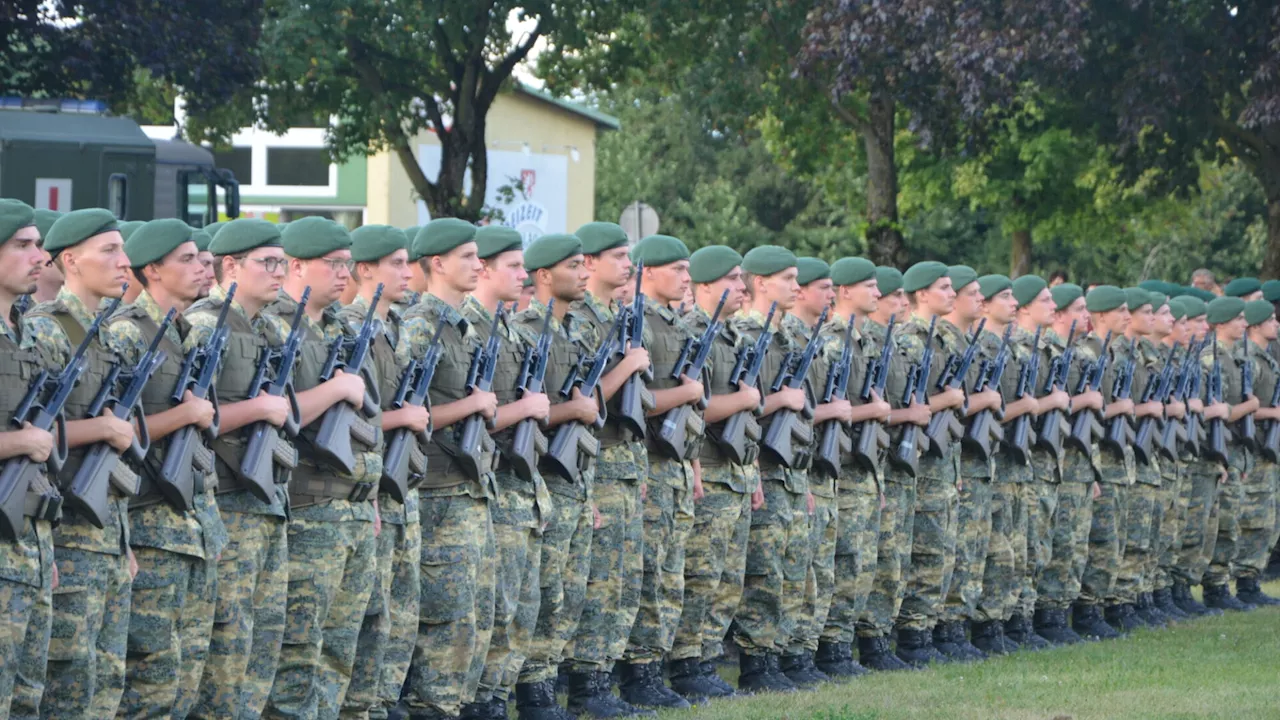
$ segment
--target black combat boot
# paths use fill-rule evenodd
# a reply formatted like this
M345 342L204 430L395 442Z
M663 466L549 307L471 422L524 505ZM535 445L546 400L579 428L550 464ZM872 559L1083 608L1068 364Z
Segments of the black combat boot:
M932 630L899 629L896 653L899 658L908 665L915 668L923 668L932 663L941 663L947 659L932 646Z
M859 663L854 655L852 643L839 643L839 650L846 665L851 672L853 677L857 677L866 675L870 673L869 669Z
M1168 618L1170 622L1177 622L1189 619L1191 616L1176 605L1173 600L1173 593L1171 588L1168 587L1156 590L1152 594L1152 603L1157 608Z
M1143 621L1137 614L1133 604L1127 603L1112 603L1105 606L1104 611L1105 622L1118 632L1126 634L1144 626Z
M543 682L533 683L522 683L516 685L517 704L520 720L573 720L573 716L559 706L554 690L555 680L548 680Z
M1082 637L1070 628L1066 620L1066 609L1046 608L1040 608L1035 611L1034 624L1035 631L1048 642L1053 645L1070 645L1084 641Z
M1173 590L1173 599L1176 606L1193 617L1222 615L1224 611L1214 608L1209 608L1195 599L1188 584L1176 580Z
M780 659L780 671L800 688L811 688L831 680L829 676L816 667L811 654L805 652L798 654L785 654Z
M1260 586L1258 578L1254 577L1242 577L1237 579L1236 585L1237 591L1237 597L1241 602L1258 606L1271 606L1280 605L1280 599L1267 595Z
M1087 639L1098 640L1118 639L1122 635L1104 621L1100 605L1087 605L1078 603L1073 606L1072 624L1074 631Z
M814 663L819 670L830 678L839 679L855 677L866 672L862 667L855 668L850 655L846 656L843 651L845 646L838 643L821 641L814 657Z
M969 635L969 623L966 621L962 621L955 624L952 629L952 641L960 648L961 652L965 655L967 660L974 661L979 661L988 659L988 655L970 642Z
M957 628L963 635L962 623L958 621L940 621L932 631L934 648L950 661L966 661L970 659L955 640Z
M1241 601L1231 594L1229 586L1225 584L1217 585L1206 584L1203 585L1204 602L1207 607L1222 610L1239 611L1255 610L1256 606Z
M719 693L719 689L704 677L702 669L700 658L690 658L669 662L669 679L672 691L683 697L691 703L697 704L703 702Z
M1139 602L1153 626L1162 628L1166 628L1173 624L1173 619L1159 608L1154 601L1154 593L1149 592L1140 594Z
M648 717L657 716L653 710L635 707L612 694L612 677L610 673L602 672L573 672L568 675L569 694L568 707L569 712L579 717L598 718Z
M739 655L740 669L738 684L738 691L746 693L769 692L795 692L799 689L784 675L778 672L772 665L778 659L776 654L767 654L752 655L741 651Z
M888 638L881 636L875 637L858 637L860 663L869 670L882 672L907 670L912 668L892 653Z
M1039 635L1035 630L1030 620L1022 614L1018 613L1013 615L1005 624L1004 632L1006 639L1017 643L1022 649L1033 650L1039 650L1047 648L1051 645L1046 638Z
M1004 641L1003 624L998 621L984 621L974 623L972 627L972 641L974 646L989 656L994 655L1003 655L1009 652L1008 647Z
M630 704L642 707L687 709L691 706L689 702L665 686L662 675L662 666L660 662L648 663L618 663L622 670L622 679L619 685L620 697Z
M704 679L715 689L715 693L710 697L717 698L733 697L737 694L732 687L722 679L717 671L717 665L716 661L710 660L705 660L700 662L700 668Z

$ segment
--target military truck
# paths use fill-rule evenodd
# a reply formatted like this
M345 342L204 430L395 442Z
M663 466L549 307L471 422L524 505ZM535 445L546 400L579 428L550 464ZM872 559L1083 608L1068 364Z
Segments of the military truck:
M198 228L224 217L235 218L240 214L239 185L230 170L216 167L211 151L180 140L151 140L132 119L105 115L105 107L96 101L0 98L0 197L17 198L36 207L64 211L89 207L106 207L122 220L145 220L176 217Z

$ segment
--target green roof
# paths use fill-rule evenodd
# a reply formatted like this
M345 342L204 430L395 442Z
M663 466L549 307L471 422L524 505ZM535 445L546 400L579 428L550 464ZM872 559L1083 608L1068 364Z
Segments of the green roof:
M543 91L532 88L516 81L514 84L516 92L547 103L571 113L585 118L606 129L620 130L620 123L618 119L590 107L553 96Z
M0 110L0 139L8 141L18 140L52 142L65 142L76 141L116 147L132 147L154 154L155 145L133 120L125 117L116 117L91 114L42 112L26 110Z

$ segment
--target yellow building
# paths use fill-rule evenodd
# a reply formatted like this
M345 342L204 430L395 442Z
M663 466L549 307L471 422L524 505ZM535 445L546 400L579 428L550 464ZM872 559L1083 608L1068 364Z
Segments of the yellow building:
M583 224L597 219L594 214L595 171L597 131L619 129L616 118L517 84L515 91L498 95L487 117L488 175L486 203L502 209L505 223L520 230L528 241L544 233L571 232ZM424 224L430 217L424 204L418 201L412 185L398 157L386 151L368 158L365 224L381 223L401 227ZM414 141L414 151L428 178L434 179L438 173L441 147L433 132L421 132ZM523 189L510 204L499 203L498 190L504 186L515 186L518 182ZM464 188L469 188L469 175Z

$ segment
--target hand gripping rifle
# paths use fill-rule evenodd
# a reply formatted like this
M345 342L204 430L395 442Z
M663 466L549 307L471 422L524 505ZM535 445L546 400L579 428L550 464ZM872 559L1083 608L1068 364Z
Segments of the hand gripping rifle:
M663 415L654 440L655 444L662 453L674 459L687 459L690 449L689 435L700 436L706 426L690 404L684 404L670 410ZM687 338L671 372L671 378L678 381L682 376L701 381L704 368L714 343L724 324L718 320L728 294L727 289L722 295L705 331L699 338ZM709 383L704 386L704 394L697 404L700 409L705 409L709 396Z
M942 458L953 437L960 437L965 430L955 416L954 408L949 408L933 414L925 432L930 442L926 450L931 456ZM986 322L984 317L979 323L972 336L972 341L958 360L954 354L947 361L935 388L939 392L954 388L963 388L964 380L977 352L978 342Z
M824 422L820 428L818 448L813 460L814 468L832 478L840 476L841 456L853 452L853 441L843 421L833 419ZM834 365L829 369L821 398L821 404L846 399L853 360L853 334L856 316L851 314L845 333L840 357Z
M1091 409L1082 409L1074 412L1071 417L1071 430L1066 439L1067 445L1078 450L1085 455L1092 455L1092 443L1098 438L1103 429L1098 417L1098 411ZM1097 359L1091 368L1082 373L1078 386L1074 394L1078 395L1088 391L1096 391L1100 389L1105 376L1107 366L1110 360L1109 348L1113 332L1108 331Z
M195 399L208 399L214 407L214 419L209 428L203 431L193 424L181 427L169 436L166 445L164 460L157 473L149 465L148 473L165 500L182 513L192 508L196 470L203 475L214 470L214 454L197 438L200 433L211 442L219 436L220 414L216 390L217 368L229 338L229 329L226 324L238 284L232 283L229 288L212 333L200 344L185 354L170 400L175 405L181 403L188 390Z
M880 452L890 446L890 438L880 422L872 420L859 422L855 429L856 439L853 444L853 459L862 470L873 472L879 471ZM866 372L858 397L863 404L870 402L873 393L879 397L884 398L892 349L892 333L897 316L891 316L886 330L880 355L868 361Z
M160 324L158 332L135 366L125 373L117 362L86 411L86 418L95 418L108 411L118 419L137 422L137 434L126 453L135 466L141 467L150 449L150 438L141 401L142 392L146 384L167 358L167 353L158 347L177 311L171 308ZM89 448L65 494L66 504L98 528L103 528L108 515L108 490L112 485L129 498L138 492L138 477L128 466L120 463L121 453L105 442L100 442ZM124 391L116 395L119 383L124 385Z
M599 443L591 431L602 428L607 417L607 411L599 391L599 382L620 338L621 323L622 317L619 313L603 338L600 346L594 354L587 359L585 365L581 362L574 364L558 392L561 397L567 399L571 397L573 389L577 388L583 396L597 398L600 411L590 429L576 420L558 425L547 452L540 460L540 466L577 484L599 451Z
M1216 418L1208 422L1208 448L1205 452L1206 459L1219 463L1225 466L1229 464L1229 457L1227 445L1231 438L1224 419ZM1210 375L1207 388L1208 399L1210 404L1222 402L1224 393L1221 363L1218 354L1218 345L1215 334L1212 342L1213 348L1213 366Z
M739 411L725 420L718 438L714 433L712 438L733 463L741 465L749 464L755 460L756 448L752 445L761 439L761 429L757 420L759 409ZM759 388L759 377L773 334L770 328L778 304L772 303L760 334L755 342L740 349L729 377L729 386L735 388L744 385Z
M651 366L629 377L620 388L617 394L617 421L633 439L642 440L646 437L647 413L655 407L653 397L645 385L653 380L653 371ZM646 299L641 290L641 277L643 270L643 262L636 265L636 282L634 298L631 306L619 310L621 321L619 328L620 338L614 350L619 358L633 348L643 345Z
M1108 449L1117 455L1123 455L1124 447L1132 444L1134 437L1133 429L1128 415L1117 415L1108 421L1105 433L1100 442L1100 446ZM1132 395L1132 387L1137 363L1135 339L1130 339L1127 362L1120 368L1113 382L1111 397L1113 401L1129 399Z
M1266 426L1264 435L1259 443L1259 453L1267 460L1273 462L1280 462L1280 420L1270 420ZM1274 408L1280 405L1280 379L1278 379L1270 400L1268 407Z
M799 413L789 409L780 409L773 414L761 446L775 461L789 468L805 468L810 453L807 447L812 441L812 429L800 422L801 414L806 419L812 418L812 409L807 401L805 409ZM820 339L820 330L829 313L825 307L813 329L807 345L799 357L783 364L771 387L771 392L776 393L784 387L803 390L806 386L807 374L816 354ZM795 448L797 443L806 448L800 451Z
M65 404L87 368L84 356L106 319L120 306L121 298L112 298L98 314L64 368L55 376L42 369L33 380L10 420L11 429L18 430L27 422L39 430L54 432L56 443L46 464L55 473L64 466L68 453L65 412ZM34 462L26 454L4 460L0 467L0 536L15 541L24 531L25 496L37 474L44 471L43 464ZM58 516L62 499L53 493L42 498L41 518L52 520Z
M403 503L411 490L415 489L425 478L427 463L423 446L431 441L433 429L430 419L426 429L419 434L405 427L394 429L387 439L380 488L388 493L397 501ZM429 391L436 367L442 354L440 339L446 321L441 318L422 358L411 360L403 372L390 406L394 411L409 406L430 408Z
M505 303L499 303L487 341L474 351L465 384L468 393L478 391L487 392L491 390L501 342L497 329L501 325L505 325ZM483 437L495 428L495 419L486 419L477 412L464 420L459 442L459 453L455 459L470 479L478 480L487 469L479 464L484 454L482 447Z
M366 362L370 354L377 324L376 311L384 287L380 282L374 293L362 325L353 339L343 334L332 343L319 377L322 383L332 379L338 371L359 373L365 383L365 397L359 410L344 400L326 409L320 420L315 442L311 448L319 459L349 474L354 470L357 462L352 444L353 438L367 447L376 447L379 431L369 421L377 416L381 404L377 379L368 368ZM353 501L364 501L353 497Z
M1056 460L1061 460L1063 449L1063 441L1067 431L1064 421L1065 412L1061 410L1050 410L1041 417L1039 428L1035 438L1035 446L1052 453ZM1047 379L1041 396L1048 395L1057 390L1067 390L1070 372L1074 359L1074 340L1077 324L1073 320L1063 353L1051 361Z
M993 441L998 442L1004 440L1004 433L997 416L997 412L987 409L977 413L966 426L961 440L962 446L985 460L991 457ZM994 358L984 362L973 388L974 393L982 392L990 389L998 389L1010 355L1010 342L1013 325L1009 324L1005 328L999 348Z
M936 315L932 318L921 359L909 371L902 404L905 409L914 404L927 402L927 392L934 354L933 341L937 320ZM890 463L895 467L916 477L920 452L929 447L928 435L921 435L919 426L913 423L906 423L903 428L898 444L889 456Z
M1197 370L1199 362L1198 356L1204 344L1191 341L1188 345L1181 364L1167 396L1164 401L1167 403L1176 400L1185 404L1189 394L1193 376ZM1159 436L1156 441L1158 452L1171 460L1176 460L1179 456L1179 445L1188 440L1186 424L1175 419L1168 419L1159 425ZM1187 407L1186 411L1188 418L1192 412Z
M1256 451L1258 447L1256 427L1256 423L1253 412L1243 416L1236 424L1234 435L1238 444L1250 450ZM1241 369L1241 403L1245 402L1254 392L1255 381L1252 361L1250 359L1250 346L1247 331L1243 338L1243 363Z
M310 287L306 287L300 299L292 321L290 332L280 349L266 348L260 356L253 380L249 388L249 400L262 394L287 398L291 409L283 428L277 428L264 420L253 423L247 433L246 448L237 474L238 480L260 500L270 504L275 497L277 480L274 466L278 463L286 470L291 470L296 464L296 452L288 442L280 436L280 429L291 438L296 438L300 430L300 411L293 385L292 377L301 346L305 308L310 295ZM281 480L288 482L287 473Z
M1144 464L1150 465L1155 454L1159 449L1154 443L1162 418L1147 416L1138 421L1132 442L1136 459ZM1167 403L1173 382L1174 363L1177 347L1170 348L1169 356L1159 374L1149 377L1141 397L1142 404L1153 401Z
M1004 449L1019 463L1025 465L1030 462L1031 433L1032 413L1025 413L1013 421L1012 433L1006 434L1003 444ZM1030 395L1034 397L1036 380L1038 376L1041 353L1039 347L1043 326L1038 327L1031 346L1032 356L1021 365L1015 399L1022 399Z
M537 469L538 457L549 450L548 440L542 432L538 420L527 418L518 423L514 431L510 449L504 452L515 474L526 482L532 482ZM543 392L545 376L550 353L551 335L550 322L553 314L555 299L549 299L541 332L535 344L526 348L515 387L521 396Z

